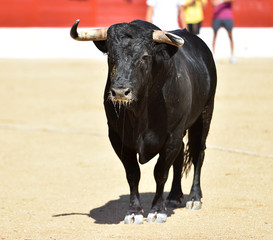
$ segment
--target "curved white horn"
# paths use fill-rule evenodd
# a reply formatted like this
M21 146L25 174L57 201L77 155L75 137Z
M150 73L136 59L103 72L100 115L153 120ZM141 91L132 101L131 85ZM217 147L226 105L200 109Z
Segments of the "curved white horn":
M77 20L72 27L70 31L70 36L74 39L80 41L99 41L106 40L107 38L107 30L108 28L90 29L90 30L82 32L78 32L77 29L80 20Z
M179 36L168 32L164 32L160 30L155 30L153 33L153 40L156 42L161 43L165 43L170 44L175 46L180 47L184 44L184 39Z

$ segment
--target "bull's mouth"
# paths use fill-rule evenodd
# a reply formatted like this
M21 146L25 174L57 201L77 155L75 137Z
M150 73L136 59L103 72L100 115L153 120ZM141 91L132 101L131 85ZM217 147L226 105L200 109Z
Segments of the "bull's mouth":
M114 105L118 105L127 107L131 107L129 106L133 103L133 99L123 99L117 98L110 96L108 98Z
M133 101L123 100L110 99L115 106L116 104L124 106L129 107L130 105Z

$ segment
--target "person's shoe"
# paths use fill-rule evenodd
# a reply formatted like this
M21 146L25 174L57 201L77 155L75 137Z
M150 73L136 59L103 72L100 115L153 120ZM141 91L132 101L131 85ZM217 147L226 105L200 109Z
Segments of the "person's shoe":
M233 64L237 64L237 61L235 57L233 56L230 57L230 62Z

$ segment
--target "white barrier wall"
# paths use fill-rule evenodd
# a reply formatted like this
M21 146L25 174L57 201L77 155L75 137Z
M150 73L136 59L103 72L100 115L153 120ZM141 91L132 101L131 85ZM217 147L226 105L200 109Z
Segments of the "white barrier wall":
M233 33L234 48L234 53L236 57L266 57L273 58L273 45L272 47L273 39L273 28L234 28ZM224 28L221 28L217 35L216 43L215 54L217 58L230 57L230 44L227 32ZM210 28L202 28L200 33L200 37L205 41L210 48L212 48L213 30Z
M0 28L0 58L103 58L104 56L101 52L97 50L92 42L79 42L71 39L69 34L70 28ZM235 50L235 57L273 57L273 28L235 28L233 31ZM223 28L219 30L216 43L216 58L228 58L230 55L230 45L227 33ZM211 49L213 33L212 28L202 28L201 31L200 36L207 44Z

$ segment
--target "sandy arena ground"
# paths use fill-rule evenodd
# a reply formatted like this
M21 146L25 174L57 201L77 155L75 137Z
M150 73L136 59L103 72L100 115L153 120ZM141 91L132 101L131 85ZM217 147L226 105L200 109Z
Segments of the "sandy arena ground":
M0 64L0 190L0 240L31 240L42 239L75 240L90 239L94 240L149 239L164 239L168 240L185 239L241 239L273 239L273 146L273 59L239 59L238 65L232 65L226 60L218 60L218 86L215 108L202 175L203 207L200 211L191 211L184 208L176 209L168 209L168 221L163 224L124 225L123 220L129 201L129 191L122 165L112 149L107 136L107 128L102 101L107 67L104 60L15 60L1 59ZM149 210L155 189L153 174L155 159L141 167L142 175L140 186L141 197L146 217ZM192 179L191 175L183 179L183 189L185 195L189 194ZM171 174L165 189L167 195L170 188Z

